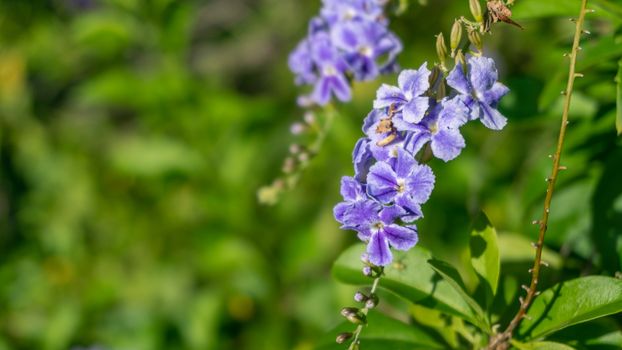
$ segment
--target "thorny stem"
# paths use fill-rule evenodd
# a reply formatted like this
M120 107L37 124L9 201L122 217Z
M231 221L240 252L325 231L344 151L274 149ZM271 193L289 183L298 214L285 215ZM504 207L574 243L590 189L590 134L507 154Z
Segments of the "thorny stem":
M360 333L361 333L363 329L365 324L359 324L356 329L353 333L353 339L349 348L349 349L353 349L353 345L354 346L358 345L359 341ZM382 271L375 278L370 291L370 295L375 293L382 275ZM366 306L360 310L363 314L367 315L369 310L370 309Z
M508 345L507 343L511 338L513 332L525 317L528 309L535 296L538 294L537 289L541 267L545 264L542 260L542 251L549 217L552 198L559 171L565 169L560 163L568 122L570 107L574 84L576 78L582 76L576 72L577 55L580 50L580 43L586 12L587 0L582 0L580 14L576 24L572 52L569 54L570 58L569 75L566 88L562 93L565 97L564 105L556 152L552 157L553 161L551 176L546 179L548 183L543 212L541 220L534 222L540 226L538 240L536 244L536 252L534 264L531 270L531 281L525 299L521 301L520 309L510 323L505 331L493 337L487 349L492 350L503 349L507 349Z

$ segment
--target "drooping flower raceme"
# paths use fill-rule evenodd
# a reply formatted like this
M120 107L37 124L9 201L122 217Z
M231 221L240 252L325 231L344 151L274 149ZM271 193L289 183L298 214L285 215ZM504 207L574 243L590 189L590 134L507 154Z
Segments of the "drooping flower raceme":
M497 109L500 99L510 90L498 81L498 74L493 59L479 56L468 56L465 65L459 64L445 77L441 74L432 74L425 64L415 70L405 70L399 75L398 86L383 85L379 88L373 109L365 119L363 129L366 136L357 141L353 154L355 176L342 178L341 191L344 201L334 206L335 219L342 224L341 228L356 231L359 239L367 243L367 257L372 264L380 266L388 265L392 260L391 248L405 251L411 248L418 242L418 232L414 222L423 217L422 205L430 198L435 182L435 177L430 166L418 163L417 157L428 150L433 156L446 162L456 158L467 144L459 131L468 121L479 119L488 128L498 130L505 126L506 120ZM448 84L450 89L438 89L439 85Z
M380 0L324 0L320 15L310 21L307 37L301 41L290 55L288 63L291 71L296 75L295 82L300 85L313 85L312 93L299 99L303 104L310 103L325 105L334 97L341 101L349 101L351 97L349 78L361 81L374 79L380 74L394 71L396 67L396 57L403 47L400 41L388 28L388 22L383 14L386 1Z

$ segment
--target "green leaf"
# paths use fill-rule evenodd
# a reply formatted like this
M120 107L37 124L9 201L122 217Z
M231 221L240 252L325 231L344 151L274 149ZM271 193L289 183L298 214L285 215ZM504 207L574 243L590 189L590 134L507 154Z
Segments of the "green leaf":
M490 328L486 321L485 313L477 302L468 294L467 289L458 271L448 263L440 260L430 259L428 262L433 269L442 276L444 280L450 284L470 306L477 316L479 325L484 329L489 330Z
M412 302L466 319L474 324L479 323L471 307L453 287L427 263L432 257L428 251L418 246L406 252L395 251L393 263L385 268L385 274L380 282L380 286ZM368 284L372 281L361 273L362 266L360 258L365 249L364 244L356 244L344 252L337 260L333 267L333 274L335 278L345 283L360 285Z
M545 341L547 342L535 342L523 344L518 342L512 342L512 346L513 345L520 350L574 350L574 348L564 344L553 342Z
M499 282L500 264L500 257L496 230L482 211L477 217L472 225L469 244L469 248L471 264L475 271L482 285L485 286L487 305L490 305L496 294Z
M438 342L430 335L423 330L412 325L407 324L389 317L379 312L371 311L368 316L368 322L369 326L364 328L360 336L361 343L361 347L367 350L371 350L402 349L406 350L415 349L445 349L446 347ZM328 334L325 340L321 341L316 350L344 350L348 345L340 344L336 344L335 339L337 335L343 332L352 332L356 327L350 323L344 322Z
M616 126L618 136L622 135L622 58L619 62L619 67L618 72L616 77L617 91L617 97L616 99L617 103Z
M522 322L518 330L519 338L537 339L572 325L580 323L622 311L622 280L601 276L589 276L561 283L545 291L535 299L528 312L529 317Z

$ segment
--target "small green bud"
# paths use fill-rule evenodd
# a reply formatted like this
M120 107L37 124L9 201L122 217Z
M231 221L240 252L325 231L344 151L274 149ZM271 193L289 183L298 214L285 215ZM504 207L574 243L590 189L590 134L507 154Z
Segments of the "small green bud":
M469 0L469 6L472 14L475 20L479 23L483 23L483 19L481 6L479 0Z
M448 54L448 52L443 33L442 32L437 35L436 48L437 54L441 64L444 64Z
M340 333L336 338L336 343L338 344L342 344L344 343L354 335L350 332L343 332L345 333Z
M483 48L482 38L479 32L478 32L474 30L469 30L468 35L469 40L477 49L477 50L481 52Z
M458 50L455 56L455 63L456 65L460 64L465 74L467 73L467 70L466 61L463 53L462 50Z
M450 38L450 46L453 54L458 47L462 38L462 25L460 22L456 20L452 28Z
M360 348L358 340L357 342L353 342L349 347L348 350L359 350Z

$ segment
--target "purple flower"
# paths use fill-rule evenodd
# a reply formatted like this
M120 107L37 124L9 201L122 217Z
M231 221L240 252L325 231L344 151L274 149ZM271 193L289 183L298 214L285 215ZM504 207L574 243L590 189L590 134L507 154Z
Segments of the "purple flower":
M409 222L413 221L423 216L420 205L427 201L433 189L435 180L434 174L429 166L417 164L413 156L403 149L399 149L396 160L391 164L380 161L370 168L367 180L367 190L370 195L382 203L387 204L393 203L405 209L409 213L403 220Z
M375 109L386 108L392 106L396 112L401 112L396 118L400 119L413 124L421 121L425 114L429 106L429 98L423 96L430 87L429 78L431 72L427 67L427 63L425 63L417 70L405 70L401 72L398 78L398 87L383 84L377 92L377 96L373 105Z
M334 95L342 102L351 100L351 91L349 83L345 77L345 73L348 67L346 62L332 43L327 33L319 32L314 35L311 39L311 52L313 60L318 71L319 77L315 84L312 96L315 102L321 105L325 105L329 102L332 95Z
M397 156L397 150L403 147L404 143L404 138L402 134L397 132L393 125L393 120L387 113L387 109L374 109L369 113L364 122L363 130L368 137L368 148L374 158L379 161L392 162Z
M342 177L340 191L344 201L336 205L332 211L337 221L341 223L343 229L350 229L357 230L362 222L366 220L365 217L370 216L375 217L381 209L381 204L369 199L366 193L364 185L352 177Z
M352 156L355 172L355 178L359 181L365 181L369 169L374 163L376 161L370 149L370 140L366 138L360 138L357 142L354 148Z
M498 82L498 73L494 62L491 58L471 56L467 60L466 75L464 68L461 64L456 65L447 78L447 83L458 92L471 112L471 120L480 119L483 124L487 127L494 130L500 130L506 125L507 120L497 109L498 101L510 91L506 86Z
M356 216L357 224L358 237L367 243L367 252L369 260L373 265L384 266L392 263L392 255L390 247L400 250L407 250L413 247L418 241L417 229L415 225L400 226L394 222L408 213L405 210L397 206L383 207L379 206L362 213Z
M370 80L376 78L381 72L392 69L390 67L394 64L398 53L402 50L402 45L398 38L383 25L377 22L365 21L349 21L335 24L331 31L331 38L333 42L339 49L343 51L356 80ZM386 61L380 64L378 60L386 55Z
M323 6L320 14L331 24L355 20L378 21L384 23L387 21L383 19L383 8L386 1L380 0L323 0Z
M312 84L318 79L314 69L313 58L312 60L311 53L310 44L308 39L304 39L299 43L295 49L290 55L288 61L289 68L296 76L295 81L297 85L308 84Z
M463 137L460 133L459 128L467 122L469 110L459 97L455 97L451 99L445 99L434 106L426 117L419 123L414 125L402 122L396 127L410 130L405 141L405 148L414 155L428 142L430 142L433 155L446 162L455 159L466 145ZM396 120L396 124L401 122Z

